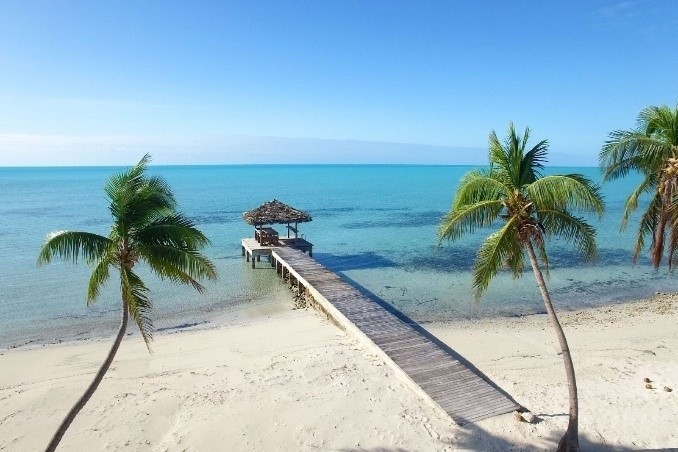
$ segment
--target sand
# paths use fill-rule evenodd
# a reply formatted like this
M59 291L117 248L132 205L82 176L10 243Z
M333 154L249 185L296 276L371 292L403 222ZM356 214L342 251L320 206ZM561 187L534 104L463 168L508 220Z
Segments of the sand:
M552 450L567 423L567 395L563 369L553 333L545 316L424 325L539 417L536 424L518 423L510 413L459 428L445 414L419 397L365 345L341 331L316 311L282 307L254 316L243 316L239 324L157 334L151 355L137 334L126 337L108 374L63 439L62 450L234 450L363 450L367 451L508 450ZM640 302L561 314L571 347L580 390L580 442L586 450L678 448L678 297L660 296ZM45 447L58 423L89 382L109 347L108 339L0 351L0 450L38 450ZM656 389L645 389L646 376Z

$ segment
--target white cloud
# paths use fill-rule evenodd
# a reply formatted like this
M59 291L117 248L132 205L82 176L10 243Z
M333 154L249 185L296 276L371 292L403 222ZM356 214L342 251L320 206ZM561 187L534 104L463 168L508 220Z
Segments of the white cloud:
M481 164L486 161L486 150L479 148L423 145L415 144L363 141L273 137L237 136L188 137L106 136L83 136L0 134L0 166L67 165L127 165L135 162L145 153L152 153L155 164L241 164L264 163L379 163L450 164Z

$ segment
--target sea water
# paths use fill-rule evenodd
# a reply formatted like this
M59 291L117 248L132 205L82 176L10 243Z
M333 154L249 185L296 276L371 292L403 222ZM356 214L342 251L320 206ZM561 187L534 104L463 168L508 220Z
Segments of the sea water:
M291 303L288 290L264 261L254 271L241 255L240 238L253 236L253 229L242 221L242 213L274 198L312 214L313 222L300 225L300 233L314 244L314 258L341 276L390 303L420 322L489 316L509 316L543 312L543 305L529 266L518 281L505 271L498 274L481 300L473 300L472 267L478 246L490 230L482 230L455 243L437 244L437 226L449 207L461 176L472 168L461 166L319 165L198 166L150 167L148 172L163 176L173 188L182 212L193 219L213 242L204 252L216 263L219 279L205 284L208 291L201 295L189 288L158 280L140 265L138 271L152 291L153 318L158 329L206 323L244 306ZM108 177L120 168L0 168L0 348L30 342L46 342L112 334L117 327L120 305L119 284L114 275L91 308L84 303L90 269L85 263L57 262L38 268L36 257L48 232L59 230L76 230L108 235L111 219L102 189ZM598 261L587 264L562 241L548 239L551 269L547 283L558 308L567 309L617 302L678 290L678 282L664 269L653 271L644 252L636 265L631 263L638 216L632 218L628 231L618 231L625 198L639 180L637 176L602 186L607 208L603 218L587 217L597 229ZM548 173L581 173L599 183L599 168L549 168Z

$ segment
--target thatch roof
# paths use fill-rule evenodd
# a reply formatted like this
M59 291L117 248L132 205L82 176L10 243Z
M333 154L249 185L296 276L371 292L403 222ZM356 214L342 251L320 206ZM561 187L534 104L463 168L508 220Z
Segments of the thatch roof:
M312 221L311 216L304 212L293 208L275 199L274 200L266 202L257 208L243 213L243 218L245 222L251 225L256 226L267 224L280 224L308 222Z

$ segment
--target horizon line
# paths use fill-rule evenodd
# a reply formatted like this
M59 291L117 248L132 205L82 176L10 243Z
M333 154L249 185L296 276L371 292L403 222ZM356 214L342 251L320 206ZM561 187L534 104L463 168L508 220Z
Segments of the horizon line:
M210 163L188 164L161 164L157 165L152 163L147 165L149 167L161 168L174 167L220 167L224 166L231 167L270 166L360 166L427 167L478 167L489 166L489 164L483 164L461 163L457 164L437 163ZM124 168L134 166L134 164L104 165L38 165L0 165L0 169L86 169ZM547 165L545 167L558 168L576 167L579 168L599 168L599 165Z

